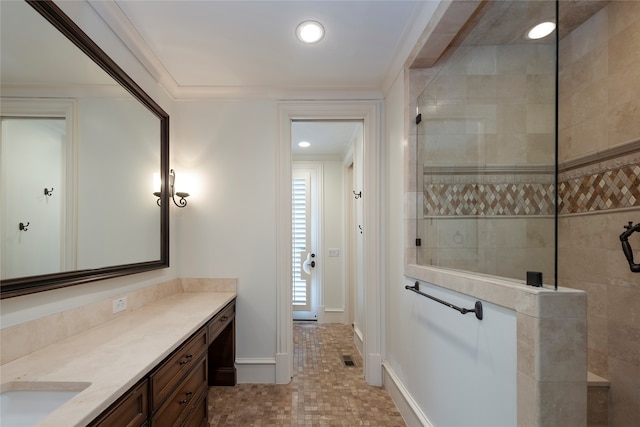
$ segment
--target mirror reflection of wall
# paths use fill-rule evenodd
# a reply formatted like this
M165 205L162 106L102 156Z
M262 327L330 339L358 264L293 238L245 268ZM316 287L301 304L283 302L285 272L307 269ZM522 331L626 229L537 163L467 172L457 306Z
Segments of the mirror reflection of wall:
M542 271L546 283L555 283L555 81L555 33L536 41L525 38L526 30L538 22L555 16L554 1L501 2L487 2L457 46L439 60L437 73L416 101L422 120L417 126L417 173L418 191L416 232L422 243L416 250L416 263L457 269L523 280L527 271Z
M0 192L2 196L2 279L7 278L55 273L64 269L66 261L65 247L69 242L64 238L65 216L65 199L67 192L65 180L66 156L66 128L64 118L2 117L1 122L1 170L2 176ZM23 230L18 226L22 222Z

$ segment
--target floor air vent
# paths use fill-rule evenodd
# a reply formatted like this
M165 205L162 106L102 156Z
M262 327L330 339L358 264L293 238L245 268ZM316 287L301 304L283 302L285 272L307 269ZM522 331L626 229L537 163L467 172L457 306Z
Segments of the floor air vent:
M352 357L353 356L347 355L342 355L341 358L344 365L348 367L352 367L356 366L355 362Z

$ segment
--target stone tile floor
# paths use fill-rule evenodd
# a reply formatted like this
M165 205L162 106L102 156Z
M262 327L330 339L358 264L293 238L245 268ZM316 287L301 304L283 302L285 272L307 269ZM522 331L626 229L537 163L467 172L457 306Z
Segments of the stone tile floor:
M366 385L363 377L362 360L353 343L353 331L350 326L339 324L318 324L314 322L294 322L294 376L290 384L240 384L234 387L210 387L208 397L210 426L369 426L402 427L406 425L388 394L383 388ZM348 368L342 361L342 355L351 355L356 365Z

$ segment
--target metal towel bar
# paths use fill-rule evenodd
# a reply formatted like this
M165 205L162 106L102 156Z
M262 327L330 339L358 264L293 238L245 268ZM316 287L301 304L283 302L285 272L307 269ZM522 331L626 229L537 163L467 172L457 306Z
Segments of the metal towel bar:
M415 281L414 286L405 285L405 289L409 290L426 297L460 312L461 314L474 313L477 319L482 320L483 318L483 309L481 301L475 301L475 308L473 309L462 308L440 299L428 294L421 292L419 288L419 282Z

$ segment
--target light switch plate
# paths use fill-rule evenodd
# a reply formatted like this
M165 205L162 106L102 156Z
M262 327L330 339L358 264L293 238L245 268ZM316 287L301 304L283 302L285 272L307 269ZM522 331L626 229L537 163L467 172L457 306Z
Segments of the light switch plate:
M340 255L340 249L338 248L329 248L328 252L328 256L331 257L339 257Z

